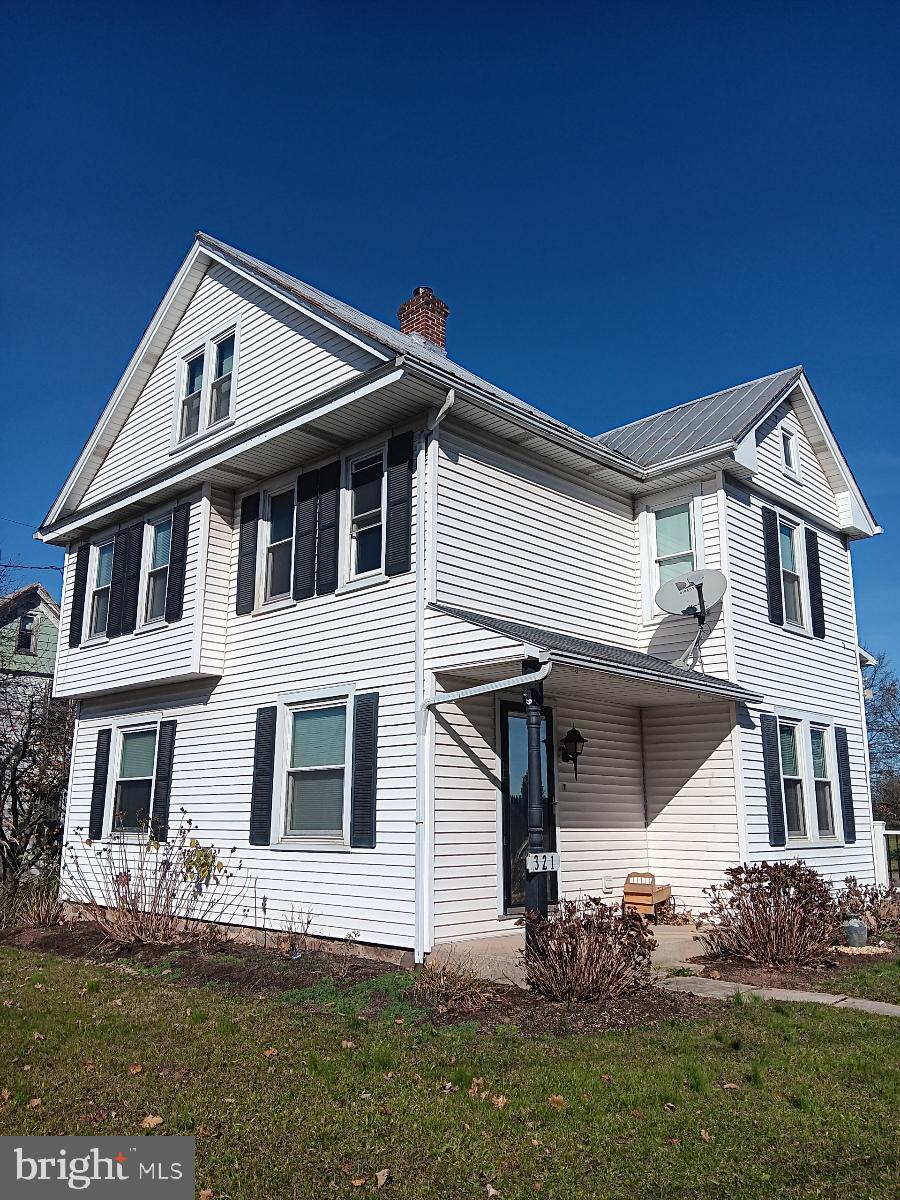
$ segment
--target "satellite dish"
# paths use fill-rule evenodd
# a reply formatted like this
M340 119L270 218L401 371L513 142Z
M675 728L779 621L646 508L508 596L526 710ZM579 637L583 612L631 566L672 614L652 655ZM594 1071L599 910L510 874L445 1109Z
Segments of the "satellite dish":
M665 612L673 615L695 617L701 625L705 622L708 611L718 605L723 598L727 587L726 577L718 570L697 570L675 578L662 585L656 593L655 600L656 605Z

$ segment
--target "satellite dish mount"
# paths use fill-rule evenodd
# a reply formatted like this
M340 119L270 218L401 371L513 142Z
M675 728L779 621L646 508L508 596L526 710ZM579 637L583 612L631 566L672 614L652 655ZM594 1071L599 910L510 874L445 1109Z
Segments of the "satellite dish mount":
M687 651L676 661L675 665L684 666L694 657L708 624L709 613L721 603L727 587L726 576L717 570L696 570L674 578L661 586L655 596L655 604L665 612L676 616L695 617L698 623L697 633Z

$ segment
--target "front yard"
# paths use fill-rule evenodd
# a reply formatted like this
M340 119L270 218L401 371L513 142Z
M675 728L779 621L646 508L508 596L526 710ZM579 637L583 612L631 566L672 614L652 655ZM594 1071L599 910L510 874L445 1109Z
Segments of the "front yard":
M234 989L226 978L199 986L179 978L178 957L151 965L103 964L3 946L0 956L0 1133L140 1134L146 1130L197 1135L198 1185L218 1200L253 1200L379 1194L389 1197L609 1198L893 1197L899 1174L895 1116L900 1109L899 1024L889 1018L821 1007L754 1003L701 1007L693 1019L591 1035L527 1037L512 1023L484 1030L471 1023L437 1026L410 1005L399 972L306 990Z

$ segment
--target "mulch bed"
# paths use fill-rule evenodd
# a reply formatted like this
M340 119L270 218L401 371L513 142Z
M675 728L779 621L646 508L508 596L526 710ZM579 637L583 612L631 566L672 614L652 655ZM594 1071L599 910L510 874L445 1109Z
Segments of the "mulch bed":
M161 973L171 971L170 985L178 987L201 987L212 984L243 995L259 998L330 981L342 990L402 969L381 961L320 950L306 951L301 959L295 961L275 950L229 942L211 947L188 943L175 946L117 946L108 941L99 926L89 922L75 922L61 926L7 931L0 940L9 946L95 962L102 967L131 973L140 968L162 967ZM536 994L508 984L486 984L486 1001L474 1012L427 1010L428 1019L436 1026L470 1023L488 1031L500 1026L515 1026L523 1037L554 1036L628 1029L677 1019L683 1021L721 1012L721 1006L707 999L650 987L631 993L612 1004L578 1003L569 1005L551 1002ZM375 1019L383 1002L373 991L373 1001L362 1014L366 1019ZM306 1007L314 1012L318 1006L311 1001Z
M704 968L699 973L705 977L743 983L764 988L775 988L799 990L819 990L833 980L836 984L840 981L835 978L843 972L873 964L896 961L900 956L896 950L888 953L876 955L853 955L838 951L818 964L802 967L789 966L769 967L747 960L718 960L702 955L688 961Z

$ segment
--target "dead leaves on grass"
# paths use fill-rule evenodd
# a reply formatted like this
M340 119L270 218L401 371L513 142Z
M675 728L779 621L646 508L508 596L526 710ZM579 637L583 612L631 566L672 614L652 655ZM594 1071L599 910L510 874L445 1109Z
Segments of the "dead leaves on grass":
M28 1100L28 1107L32 1109L36 1109L42 1106L42 1098L35 1097Z
M141 1063L132 1063L127 1067L129 1075L135 1075L139 1074L143 1071L143 1067Z
M560 1110L567 1107L567 1102L563 1096L558 1094L555 1094L548 1097L548 1102L552 1108Z
M159 1115L147 1114L140 1123L142 1128L149 1130L156 1128L163 1123L163 1118Z

